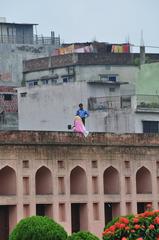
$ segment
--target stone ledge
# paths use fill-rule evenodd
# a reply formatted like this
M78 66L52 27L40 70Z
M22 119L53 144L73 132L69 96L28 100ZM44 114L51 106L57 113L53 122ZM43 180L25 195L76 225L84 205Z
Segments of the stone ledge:
M40 131L0 131L0 145L88 145L111 146L128 146L141 147L139 146L159 147L159 134L139 134L129 133L125 134L103 133L95 133L97 132L90 133L88 137L86 138L78 133L70 132L62 132Z

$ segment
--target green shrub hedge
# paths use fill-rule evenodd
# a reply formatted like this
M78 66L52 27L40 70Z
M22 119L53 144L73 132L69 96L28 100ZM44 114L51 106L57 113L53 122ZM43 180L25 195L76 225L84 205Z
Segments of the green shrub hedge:
M93 233L82 231L78 231L80 232L74 233L70 236L69 236L67 240L99 240L99 238L92 234Z
M11 233L9 237L9 240L63 240L67 239L67 234L63 227L55 222L55 221L47 217L37 216L31 216L33 217L29 217L22 220L18 223Z

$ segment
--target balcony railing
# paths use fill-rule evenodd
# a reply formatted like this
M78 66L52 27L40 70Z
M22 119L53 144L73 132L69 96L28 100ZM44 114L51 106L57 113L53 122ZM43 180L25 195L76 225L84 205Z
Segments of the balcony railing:
M126 95L122 96L116 96L98 97L90 97L88 100L88 108L90 111L101 110L106 111L112 109L116 110L123 109L128 109L133 108L134 110L137 109L147 110L154 109L159 109L159 95Z
M131 108L131 96L110 96L106 97L92 97L88 99L88 108L90 111L99 110L117 109L124 108Z
M16 38L18 37L15 35L12 36L8 35L0 35L0 43L3 44L28 44L45 45L56 45L54 46L59 47L60 45L60 37L45 37L41 35L41 36L36 35L25 38L25 36L20 38Z
M34 35L34 44L43 45L56 45L57 47L60 46L60 37L45 37L41 35L42 36Z
M154 108L159 108L159 95L139 95L135 96L137 97L137 108L143 108L141 109L149 108L147 109Z

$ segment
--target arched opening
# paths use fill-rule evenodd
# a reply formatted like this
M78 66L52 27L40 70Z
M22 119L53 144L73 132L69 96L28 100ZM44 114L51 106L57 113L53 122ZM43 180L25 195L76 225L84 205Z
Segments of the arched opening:
M79 167L75 167L71 172L70 177L70 193L73 194L86 194L87 192L87 182L86 175L85 171L82 168L78 166Z
M16 195L16 175L15 170L8 166L4 167L4 168L0 170L0 195Z
M143 167L142 167L137 171L136 176L136 190L137 194L147 194L152 193L152 187L151 174L150 172L147 168Z
M43 166L44 167L39 168L36 173L35 183L36 185L36 194L44 195L45 194L52 194L52 176L51 171L47 168Z
M104 171L103 179L104 185L104 194L119 194L120 192L119 175L118 171L114 168L112 166L108 168Z

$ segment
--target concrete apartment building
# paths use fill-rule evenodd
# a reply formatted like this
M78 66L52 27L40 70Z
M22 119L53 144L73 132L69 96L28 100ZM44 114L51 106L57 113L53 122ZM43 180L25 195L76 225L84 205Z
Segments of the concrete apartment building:
M69 233L81 230L88 230L100 237L106 223L116 216L143 212L147 203L152 203L154 210L159 208L159 136L154 134L126 134L120 135L104 133L92 133L86 138L74 133L62 132L56 132L18 131L6 132L0 131L0 224L1 228L0 235L0 240L7 240L8 235L18 221L23 218L28 216L35 215L49 216L62 225Z
M90 115L86 122L86 126L89 131L122 133L127 132L145 132L157 131L158 127L154 129L150 126L154 121L157 126L158 116L158 112L159 106L157 89L159 88L158 83L158 68L159 54L147 54L142 56L142 50L140 54L128 53L108 53L100 51L96 53L74 53L30 60L24 62L24 69L23 76L26 83L26 87L18 89L19 125L19 130L32 130L67 131L68 124L72 124L79 103L82 102L89 111ZM149 63L139 65L136 64L137 60L141 61L146 58ZM149 85L153 86L150 89Z
M15 93L11 94L12 89L23 84L22 80L23 64L23 60L47 56L52 53L54 49L60 46L60 38L55 36L54 32L51 32L51 37L45 37L37 35L37 24L23 23L15 23L7 22L5 18L0 17L0 86L1 98L3 98L3 102L6 101L5 105L10 104L11 99ZM15 112L6 112L3 103L0 107L3 108L4 115L5 121L0 121L0 129L8 130L14 129L18 129L18 114L15 119ZM10 88L9 92L4 92L4 87ZM10 98L6 99L5 95L10 94Z

